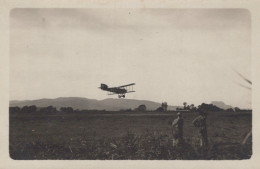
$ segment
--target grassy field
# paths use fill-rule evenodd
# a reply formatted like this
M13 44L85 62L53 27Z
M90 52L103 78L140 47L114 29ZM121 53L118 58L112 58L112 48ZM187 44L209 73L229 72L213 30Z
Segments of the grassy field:
M252 153L252 143L244 145L240 144L245 136L252 128L252 114L249 112L239 113L217 112L208 114L208 134L210 146L208 153L202 153L199 147L199 141L198 132L191 122L199 113L183 113L184 123L184 133L185 145L177 150L172 147L172 138L171 121L176 117L176 113L172 112L163 113L157 112L102 112L104 113L97 112L93 113L56 113L52 114L42 113L10 113L10 131L9 135L10 143L9 147L10 153L10 157L14 159L110 159L141 159L155 159L159 160L164 159L247 159L251 157Z

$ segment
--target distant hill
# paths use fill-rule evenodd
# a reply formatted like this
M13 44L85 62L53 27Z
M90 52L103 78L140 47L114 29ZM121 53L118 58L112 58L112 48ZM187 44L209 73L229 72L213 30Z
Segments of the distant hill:
M210 103L222 109L226 109L225 110L230 108L234 108L232 106L228 105L227 105L222 101L213 101Z
M147 110L154 110L161 106L161 103L145 100L123 99L112 99L112 98L101 100L92 99L77 97L59 97L61 98L51 99L27 100L21 101L10 101L10 107L14 107L16 106L20 107L34 105L38 107L43 107L52 106L57 108L58 109L62 107L71 107L74 109L85 110L89 109L90 110L96 109L97 110L104 110L115 111L123 109L133 109L137 108L140 104L145 104L147 108ZM168 110L177 110L175 109L179 106L172 106L168 105Z

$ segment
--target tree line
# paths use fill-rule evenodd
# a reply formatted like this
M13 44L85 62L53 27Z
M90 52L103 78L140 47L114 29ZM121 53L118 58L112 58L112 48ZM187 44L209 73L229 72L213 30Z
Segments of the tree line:
M52 106L42 107L37 107L34 105L30 105L32 106L25 106L21 107L21 108L17 106L15 107L9 107L9 112L13 113L13 112L30 113L41 112L45 113L49 113L66 112L73 112L77 111L75 110L71 107L60 107L62 108L58 109L57 108Z
M17 112L26 113L33 113L37 112L48 113L57 113L59 112L64 113L90 112L88 111L95 112L103 112L107 110L82 110L74 109L71 107L62 107L58 109L57 108L52 106L42 107L37 107L34 105L30 105L32 106L25 106L21 107L21 108L17 106L15 107L9 107L9 112L12 113L19 113ZM189 105L188 106L186 102L183 103L185 103L183 108L179 107L175 110L178 111L182 111L195 112L201 109L206 110L204 111L215 112L223 111L230 112L240 112L249 111L251 110L243 109L239 109L238 107L226 109L226 110L220 108L212 104L209 104L203 103L197 107L196 108L193 104ZM142 104L137 107L138 108L132 109L122 109L119 111L130 112L132 111L137 112L143 112L147 111L147 108L145 104ZM167 103L165 102L163 102L161 106L154 110L154 111L161 112L166 112L167 110Z
M66 113L71 113L88 112L103 112L107 110L95 110L97 109L89 110L84 110L74 109L71 107L62 107L58 109L57 108L52 106L42 107L38 107L34 105L29 106L18 107L18 106L13 107L9 107L9 112L12 113L37 113L35 112L42 113L59 113L57 112ZM146 107L143 103L136 108L132 110L133 109L127 109L123 110L123 109L119 111L146 111Z

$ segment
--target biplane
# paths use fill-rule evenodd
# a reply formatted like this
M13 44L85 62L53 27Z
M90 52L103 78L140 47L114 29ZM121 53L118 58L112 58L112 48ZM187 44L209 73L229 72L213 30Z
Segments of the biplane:
M99 87L101 90L108 91L108 95L113 95L118 94L118 98L125 98L125 94L127 93L136 92L133 89L133 85L135 85L135 83L131 83L131 84L124 85L116 87L107 87L109 86L105 84L101 84L101 86Z

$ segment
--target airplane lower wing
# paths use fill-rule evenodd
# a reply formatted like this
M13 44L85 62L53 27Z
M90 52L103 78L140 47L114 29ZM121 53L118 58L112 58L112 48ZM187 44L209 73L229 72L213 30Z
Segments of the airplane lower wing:
M118 88L120 88L130 86L135 85L135 83L131 83L131 84L124 85L122 86L118 86Z
M114 95L121 94L125 94L123 93L114 93L116 92L112 93L111 92L107 94L110 95ZM131 93L136 91L126 91L128 92L124 92L127 93Z
M128 91L125 93L129 93L134 92L136 91Z
M108 93L108 95L116 95L118 93Z

